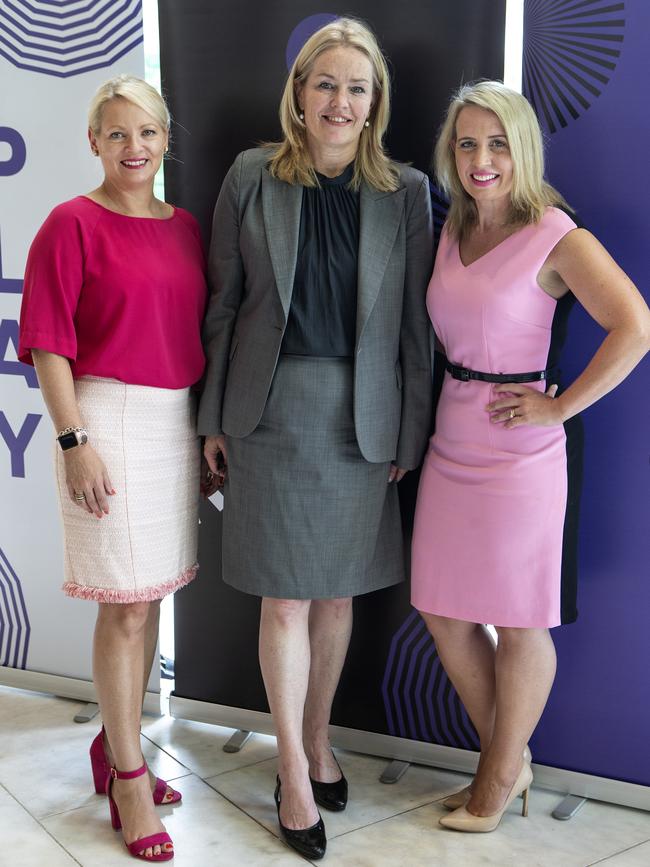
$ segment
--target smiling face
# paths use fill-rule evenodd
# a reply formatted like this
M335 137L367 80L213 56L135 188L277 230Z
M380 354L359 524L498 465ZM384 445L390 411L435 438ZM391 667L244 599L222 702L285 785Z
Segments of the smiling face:
M318 56L310 73L305 81L297 85L296 92L299 106L304 115L308 147L316 169L321 170L335 163L342 167L353 161L357 152L361 135L373 103L373 74L371 62L365 54L355 48L341 46L326 50Z
M153 180L162 160L168 139L167 130L162 128L157 121L140 107L120 96L107 101L103 109L101 119L101 128L96 134L89 130L89 138L91 146L101 159L105 174L105 181L119 188L130 189L145 184L153 186Z
M479 209L484 206L510 209L513 178L513 165L507 137L500 121L494 112L472 105L467 105L459 112L456 123L456 139L454 145L456 167L460 181L464 189L475 201Z

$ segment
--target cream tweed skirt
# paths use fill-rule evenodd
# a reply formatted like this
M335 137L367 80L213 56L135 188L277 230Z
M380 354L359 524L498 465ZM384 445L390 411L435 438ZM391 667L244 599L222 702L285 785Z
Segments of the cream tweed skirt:
M158 600L191 581L196 575L200 455L195 423L194 402L188 389L175 390L128 384L109 379L83 377L75 382L75 391L83 422L89 433L89 441L104 463L116 494L109 497L109 513L100 519L73 504L67 492L63 452L56 445L56 476L64 530L65 573L64 592L70 596L110 603L121 603Z

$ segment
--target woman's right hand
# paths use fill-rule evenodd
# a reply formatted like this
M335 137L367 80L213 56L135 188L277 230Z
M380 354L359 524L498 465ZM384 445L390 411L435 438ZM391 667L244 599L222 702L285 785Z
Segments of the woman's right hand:
M87 443L68 450L63 453L66 471L66 483L70 499L76 505L100 518L109 513L108 497L116 493L113 487L103 462L91 445Z
M204 449L204 455L210 469L216 480L218 487L223 487L226 478L227 468L227 458L225 440L224 435L218 436L207 436L205 440Z

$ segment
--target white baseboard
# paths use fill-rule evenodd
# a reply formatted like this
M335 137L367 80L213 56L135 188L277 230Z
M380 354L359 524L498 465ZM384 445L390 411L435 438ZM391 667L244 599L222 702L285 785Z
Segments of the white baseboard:
M336 726L330 726L331 743L336 747L360 753L466 773L474 772L479 756L475 752L376 733ZM586 798L650 811L650 787L533 763L535 785L565 794L571 794ZM268 734L275 734L271 714L178 697L172 694L170 698L170 712L173 717L219 725L231 728Z
M46 693L87 702L97 702L94 684L90 681L57 675L0 666L0 684L14 688ZM144 711L157 716L161 715L161 701L160 694L148 691L145 696Z

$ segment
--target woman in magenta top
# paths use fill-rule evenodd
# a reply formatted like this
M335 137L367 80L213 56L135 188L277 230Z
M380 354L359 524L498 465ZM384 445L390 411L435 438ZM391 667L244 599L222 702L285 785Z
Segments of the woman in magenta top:
M90 750L95 790L108 793L113 828L121 828L131 855L159 862L173 858L173 844L154 812L154 805L179 802L180 794L147 772L140 747L140 713L157 641L160 598L193 580L196 570L200 460L190 388L201 377L205 361L199 336L206 298L203 252L198 227L192 215L154 198L153 182L168 144L169 114L156 90L135 77L119 76L100 87L90 107L88 136L93 153L100 157L106 177L96 190L55 207L38 233L28 256L21 316L19 358L36 366L42 392L58 436L56 470L64 532L66 594L99 602L94 641L94 679L104 725Z
M481 752L477 774L471 786L444 801L454 812L440 820L442 825L461 831L490 831L496 828L506 807L532 783L528 741L544 708L555 674L555 651L548 629L576 619L576 536L579 487L579 413L620 383L650 347L650 313L638 291L595 238L572 219L560 194L544 181L542 140L536 116L524 97L498 82L485 81L462 87L452 101L436 147L436 175L452 200L426 297L430 317L446 355L446 373L418 494L412 553L412 600L434 637L438 653L480 736ZM608 334L582 374L564 390L558 390L556 363L566 331L568 313L576 298ZM499 638L496 650L484 624L494 624Z

